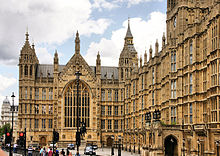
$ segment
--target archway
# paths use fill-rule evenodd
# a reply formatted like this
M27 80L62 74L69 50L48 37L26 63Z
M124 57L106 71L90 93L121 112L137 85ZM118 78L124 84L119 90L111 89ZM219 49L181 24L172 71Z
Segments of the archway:
M107 139L107 145L108 147L113 145L113 140L110 135Z
M170 135L166 137L165 140L164 144L165 148L165 156L178 156L178 146L177 139L172 135Z
M40 146L43 146L41 147L46 146L46 139L43 135L40 139Z

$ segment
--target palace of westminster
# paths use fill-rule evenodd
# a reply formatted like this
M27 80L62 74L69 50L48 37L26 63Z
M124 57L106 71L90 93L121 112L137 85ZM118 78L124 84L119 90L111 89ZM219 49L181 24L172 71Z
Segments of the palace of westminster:
M57 146L65 146L69 143L75 143L76 121L76 72L82 73L79 84L79 110L80 122L86 123L87 131L82 142L92 142L101 147L113 144L121 138L123 149L144 155L170 155L174 156L187 155L210 155L216 155L220 141L220 0L167 0L166 36L162 36L162 50L159 52L159 46L156 40L154 54L151 46L149 50L149 55L145 52L143 60L138 54L134 47L132 32L128 20L128 26L124 41L124 47L119 56L118 67L101 66L101 58L98 52L95 66L89 66L80 53L80 40L78 31L75 38L75 52L66 65L60 65L58 55L55 51L53 64L40 64L35 52L35 47L29 43L29 34L26 32L26 41L20 52L19 65L19 96L18 131L27 130L27 144L38 143L42 146L51 143L54 129L59 132L60 138Z

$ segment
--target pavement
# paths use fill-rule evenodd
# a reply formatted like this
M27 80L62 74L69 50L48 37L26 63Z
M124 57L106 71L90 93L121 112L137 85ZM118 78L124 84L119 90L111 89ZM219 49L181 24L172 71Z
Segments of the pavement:
M96 151L96 156L112 156L111 153L111 148L98 148ZM140 156L140 154L133 153L125 151L122 150L121 152L121 156ZM82 147L80 147L80 156L85 156L84 153L84 148ZM118 156L118 149L114 149L114 156ZM76 150L70 150L70 152L71 152L73 156L76 154ZM13 153L13 156L22 156L21 154ZM58 149L60 152L62 148L60 149L59 147ZM10 153L6 152L7 155L10 155L8 154ZM65 151L66 153L66 148Z

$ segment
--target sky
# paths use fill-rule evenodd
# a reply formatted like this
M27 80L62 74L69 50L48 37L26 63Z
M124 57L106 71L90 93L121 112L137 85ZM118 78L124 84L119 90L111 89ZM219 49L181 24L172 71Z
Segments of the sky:
M81 54L85 59L89 65L95 65L97 53L100 52L101 62L101 66L118 66L118 62L119 56L124 44L124 39L128 24L128 17L130 20L130 26L132 34L134 38L134 45L138 53L138 58L143 57L146 50L148 55L151 44L154 50L156 39L158 39L160 50L163 32L166 32L166 0L78 0L80 1L71 0L0 0L0 60L0 109L6 95L11 102L12 91L15 93L15 104L18 104L18 64L20 51L25 41L25 34L28 30L30 42L35 44L36 54L41 64L52 64L55 50L58 50L59 60L59 64L65 65L74 54L74 42L76 31L79 31L81 47Z

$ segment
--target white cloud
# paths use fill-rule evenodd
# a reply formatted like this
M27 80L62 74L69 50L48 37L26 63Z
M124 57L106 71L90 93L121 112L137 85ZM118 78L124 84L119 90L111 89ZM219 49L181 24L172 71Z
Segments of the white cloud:
M11 78L5 77L7 76L0 75L0 81L1 79L0 84L0 91L2 91L15 84L17 81L16 79L12 77Z
M24 42L24 36L26 27L28 26L31 40L33 37L37 48L37 46L45 43L49 45L60 44L68 39L73 36L78 28L80 35L89 35L93 33L98 34L102 34L109 25L111 21L102 18L95 20L90 19L92 11L92 5L89 0L81 0L76 2L72 0L67 0L63 1L59 0L22 0L22 2L19 1L9 0L6 1L0 0L0 20L2 23L0 26L0 63L8 64L11 63L15 63L18 59L19 52Z
M114 8L115 8L119 7L117 3L113 1L109 2L105 0L94 0L93 4L92 5L93 8L96 8L100 10L98 11L102 11L102 8L110 10Z
M156 39L158 39L160 47L161 47L162 36L165 31L166 25L166 15L160 12L152 12L150 15L149 19L145 20L140 18L131 18L130 21L131 32L132 32L134 39L134 45L137 51L139 56L141 55L144 56L144 54L145 50L150 48L150 45L152 45L154 50L154 44L155 46ZM103 38L97 43L94 42L90 44L89 48L85 57L87 61L90 65L95 65L95 61L96 57L98 51L100 51L101 60L101 64L103 65L116 66L118 65L118 59L124 44L124 39L127 29L127 21L123 21L123 27L119 29L112 32L112 35L110 39Z

